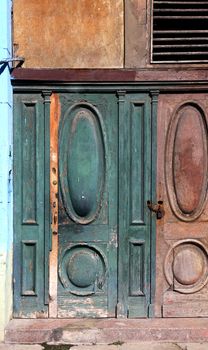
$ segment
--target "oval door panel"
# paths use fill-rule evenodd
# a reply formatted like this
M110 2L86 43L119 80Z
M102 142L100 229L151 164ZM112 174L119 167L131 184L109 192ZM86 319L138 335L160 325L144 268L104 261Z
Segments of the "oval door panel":
M185 220L192 220L199 216L203 208L205 202L207 182L207 128L206 121L202 112L195 105L187 104L178 111L173 121L169 131L168 142L167 147L168 151L166 165L166 182L168 185L169 196L172 208L176 215Z
M97 111L91 106L87 104L81 104L70 110L65 116L61 134L60 151L60 179L63 198L66 210L71 219L78 223L85 224L94 220L100 209L104 183L105 169L105 156L104 145L99 115Z

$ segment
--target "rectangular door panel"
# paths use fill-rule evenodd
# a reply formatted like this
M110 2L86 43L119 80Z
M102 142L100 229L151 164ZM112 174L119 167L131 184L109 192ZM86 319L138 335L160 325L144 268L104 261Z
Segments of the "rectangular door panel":
M47 304L48 294L47 286L48 274L47 265L49 228L46 231L46 223L50 221L46 211L46 203L49 202L49 191L45 193L45 189L49 183L49 178L45 179L45 160L47 156L45 146L50 141L45 136L45 129L49 127L49 112L47 115L47 103L44 104L44 100L42 96L37 94L24 94L20 95L15 95L14 102L15 106L14 113L14 317L19 317L42 318L48 316L48 308Z
M119 317L147 317L150 300L150 246L151 228L150 223L151 217L149 209L147 207L147 201L151 199L151 101L149 95L144 94L136 95L127 95L123 99L124 106L123 111L120 107L119 122L119 267L118 308L117 312Z

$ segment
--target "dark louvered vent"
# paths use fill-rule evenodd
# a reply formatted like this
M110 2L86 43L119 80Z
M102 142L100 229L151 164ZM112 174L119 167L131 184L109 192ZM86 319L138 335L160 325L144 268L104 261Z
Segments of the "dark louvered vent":
M160 63L169 62L173 63L182 62L208 62L208 0L201 0L197 1L191 0L153 0L153 33L152 56L152 61Z

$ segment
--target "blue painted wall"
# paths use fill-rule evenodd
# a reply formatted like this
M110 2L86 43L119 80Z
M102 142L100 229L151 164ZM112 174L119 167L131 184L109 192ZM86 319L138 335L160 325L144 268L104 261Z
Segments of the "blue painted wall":
M0 296L0 340L2 340L4 327L11 315L12 295L12 251L13 231L12 208L12 125L12 89L10 81L10 73L8 65L0 65L0 283L1 287ZM11 12L12 0L0 0L0 22L1 26L0 35L0 61L4 59L12 56L11 49Z

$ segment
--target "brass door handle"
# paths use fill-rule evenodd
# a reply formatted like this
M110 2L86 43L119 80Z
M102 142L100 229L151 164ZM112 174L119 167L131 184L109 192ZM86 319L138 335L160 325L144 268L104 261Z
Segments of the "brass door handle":
M159 221L160 218L161 220L164 215L163 201L158 201L156 204L151 202L150 200L147 201L147 205L149 209L149 210L156 213L156 217Z

